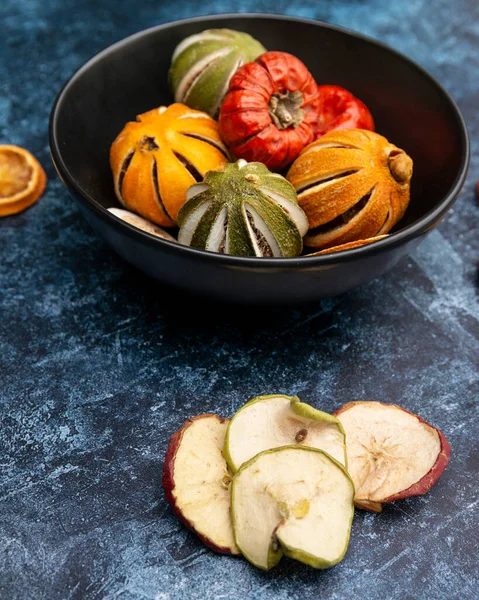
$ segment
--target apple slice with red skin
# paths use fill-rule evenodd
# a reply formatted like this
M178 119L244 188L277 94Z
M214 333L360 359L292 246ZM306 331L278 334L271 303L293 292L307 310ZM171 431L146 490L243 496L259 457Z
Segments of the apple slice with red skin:
M230 513L231 498L229 489L231 480L226 461L222 453L226 431L229 419L223 419L215 414L203 414L187 420L179 430L171 436L164 463L163 482L166 498L173 508L175 515L211 549L222 554L241 554L235 542Z
M435 484L446 468L450 457L450 447L442 432L411 412L397 405L371 401L359 401L348 403L334 413L341 423L346 433L346 442L348 469L356 488L355 501L356 507L375 512L382 511L382 504L409 497L425 494Z

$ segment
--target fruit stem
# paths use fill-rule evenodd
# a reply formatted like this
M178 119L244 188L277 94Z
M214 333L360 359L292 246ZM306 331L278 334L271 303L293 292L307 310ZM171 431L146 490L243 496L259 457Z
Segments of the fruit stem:
M158 150L159 146L155 138L150 136L145 136L141 137L140 144L140 150L143 151L149 151Z
M403 184L407 182L411 179L413 167L413 161L405 152L397 152L397 150L390 153L388 160L388 167L393 177L398 183Z
M303 93L299 90L292 92L287 89L284 94L277 92L271 96L269 104L269 113L276 127L281 130L290 127L296 127L300 125L304 117L304 112L301 107L303 103Z

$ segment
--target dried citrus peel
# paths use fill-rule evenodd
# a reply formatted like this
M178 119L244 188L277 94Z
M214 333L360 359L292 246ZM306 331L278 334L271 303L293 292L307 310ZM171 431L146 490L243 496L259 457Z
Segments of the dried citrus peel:
M385 235L381 235L369 238L346 243L323 250L316 252L308 254L307 256L313 256L334 253L338 252L352 249L373 243L382 239L388 238L388 234L383 234Z
M13 145L0 145L0 217L17 214L34 204L41 196L46 186L46 175L40 164L31 153L24 149Z

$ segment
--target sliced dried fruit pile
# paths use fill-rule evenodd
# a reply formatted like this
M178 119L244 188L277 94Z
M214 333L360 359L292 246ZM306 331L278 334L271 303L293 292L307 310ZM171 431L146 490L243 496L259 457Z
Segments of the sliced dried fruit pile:
M316 409L294 397L278 395L256 397L247 403L229 420L213 414L200 415L188 420L170 439L164 465L163 484L166 496L176 515L212 549L223 554L240 554L260 569L271 569L285 555L316 568L328 568L340 562L346 554L355 507L380 512L384 503L426 493L439 478L448 464L450 448L443 434L417 416L398 406L369 401L348 403L332 415Z
M128 123L114 141L110 155L116 196L123 206L155 224L154 230L125 213L113 212L117 217L152 234L171 241L177 239L157 227L180 227L177 242L211 252L241 256L274 257L294 257L302 255L305 246L313 250L309 255L343 251L382 240L403 216L409 203L412 162L405 152L375 133L373 117L365 104L346 89L332 85L319 85L301 60L286 52L266 50L261 43L246 33L227 29L210 29L184 38L174 51L168 77L175 104L160 107L138 116L137 121ZM277 180L272 192L262 197L258 186L244 184L232 185L234 170L226 164L232 157L241 163L264 164L259 177Z

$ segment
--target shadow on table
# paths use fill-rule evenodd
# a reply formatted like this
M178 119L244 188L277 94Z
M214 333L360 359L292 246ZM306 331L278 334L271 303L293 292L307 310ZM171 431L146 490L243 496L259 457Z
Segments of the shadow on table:
M130 303L141 302L144 315L154 320L160 316L170 324L183 330L191 329L198 333L214 329L227 328L238 329L245 333L267 329L273 336L276 330L283 331L296 323L314 317L317 327L331 323L331 314L334 308L346 295L305 304L271 306L267 305L249 305L242 303L225 302L204 296L192 294L160 283L132 268L124 271L118 283L122 288Z

